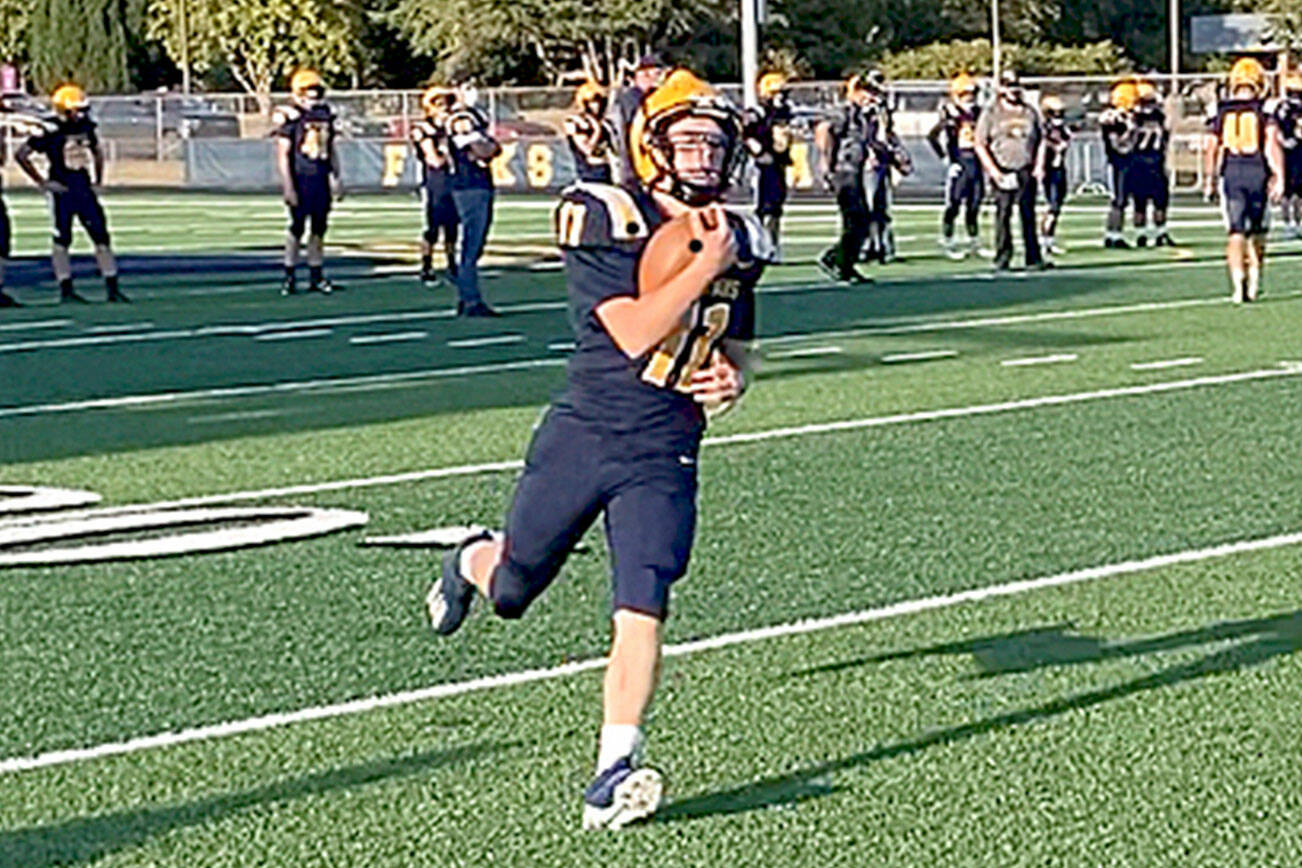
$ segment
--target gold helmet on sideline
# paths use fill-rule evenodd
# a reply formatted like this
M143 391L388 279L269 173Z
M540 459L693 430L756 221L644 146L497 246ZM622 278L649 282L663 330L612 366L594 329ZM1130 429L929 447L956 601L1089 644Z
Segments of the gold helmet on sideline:
M689 71L679 68L670 72L656 89L646 96L631 124L629 134L630 150L634 171L643 185L649 189L665 192L689 204L698 205L718 200L727 189L740 152L741 118L736 109L711 86ZM668 127L684 117L706 117L715 121L727 139L726 152L720 181L716 188L704 189L688 184L675 177L673 147L668 138Z
M788 80L786 76L779 72L768 72L761 76L757 83L757 94L760 99L769 100L773 98L784 89Z
M1114 108L1126 111L1133 110L1138 100L1138 89L1134 79L1125 79L1113 85L1109 97L1110 105Z
M455 101L455 92L453 88L443 85L435 84L427 87L422 94L420 104L426 116L431 117L449 110Z
M1135 84L1136 104L1152 103L1158 101L1158 93L1154 84L1148 80L1142 79L1138 79Z
M56 88L51 97L51 102L54 109L60 115L66 115L87 110L89 103L85 91L79 86L73 83L65 83Z
M957 101L961 99L965 96L974 96L976 92L977 88L975 79L969 74L965 72L960 72L952 78L949 84L949 93L951 98Z
M1065 109L1063 101L1060 97L1053 95L1048 95L1043 98L1042 103L1042 110L1045 115L1049 117L1061 117Z
M290 81L290 91L295 100L304 102L319 98L324 95L325 87L324 81L318 72L309 68L300 68L292 74ZM310 92L317 89L320 93L315 96Z
M604 108L608 92L606 87L594 80L588 79L576 89L574 101L576 107L582 109L586 108L589 102L599 100Z
M1252 89L1256 95L1260 96L1265 91L1265 70L1259 61L1250 57L1243 57L1236 61L1229 74L1229 86L1231 95L1240 88L1247 87Z

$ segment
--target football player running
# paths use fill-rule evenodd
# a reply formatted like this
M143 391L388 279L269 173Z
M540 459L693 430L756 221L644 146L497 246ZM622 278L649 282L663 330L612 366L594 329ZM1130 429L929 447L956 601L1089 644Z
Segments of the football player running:
M535 430L502 534L483 533L466 539L443 559L441 576L425 600L435 632L448 636L461 626L476 595L485 598L501 618L518 619L555 578L575 545L602 513L611 560L613 640L604 683L603 717L594 779L584 792L583 827L615 829L654 813L664 786L660 772L640 764L644 716L657 684L671 585L686 573L696 518L697 456L708 409L732 404L744 390L745 348L754 335L754 287L773 248L767 233L753 216L723 210L720 204L741 146L741 117L712 87L681 68L647 96L629 131L638 184L632 187L579 183L565 190L555 218L565 263L571 315L578 346L568 366L567 386ZM682 247L646 254L661 226ZM679 271L664 268L666 252L686 261Z
M787 78L779 72L769 72L760 77L757 84L758 108L749 112L745 129L745 144L758 170L758 181L756 193L756 214L777 244L780 237L780 224L788 194L787 170L791 163L790 153L792 113L786 94Z
M1057 243L1056 230L1067 193L1066 155L1070 145L1072 133L1065 120L1063 102L1059 97L1050 95L1044 98L1041 105L1044 129L1040 148L1038 173L1043 182L1046 207L1041 224L1041 233L1044 251L1053 255L1062 255L1067 251Z
M1136 83L1136 102L1133 114L1132 147L1127 181L1128 191L1134 207L1134 222L1137 246L1146 247L1150 241L1157 247L1175 245L1165 228L1170 197L1170 183L1167 171L1167 154L1170 137L1170 130L1155 87L1148 81L1141 80ZM1153 221L1152 226L1148 225L1148 211L1151 204Z
M451 193L451 165L445 126L456 96L451 88L434 85L422 93L421 104L424 117L411 128L410 138L421 168L421 192L424 215L424 229L420 243L421 259L420 281L427 284L438 283L440 279L433 269L433 249L442 236L448 275L454 281L456 276L457 238L459 224L455 205Z
M935 154L946 163L945 206L942 216L940 247L949 258L959 260L980 251L979 228L978 223L981 203L984 197L984 174L977 154L975 132L979 116L976 81L965 72L952 78L949 87L949 100L941 105L937 122L927 134L927 139ZM955 242L954 236L956 219L961 208L964 213L967 242L965 246Z
M74 217L81 223L93 243L96 262L106 285L107 302L127 302L128 298L119 289L117 263L111 245L105 214L96 192L103 179L104 160L99 146L95 122L89 117L89 103L85 92L77 85L69 83L56 88L51 98L56 117L26 140L15 155L15 160L24 171L50 198L53 227L51 260L54 274L59 286L61 302L85 303L85 299L74 290L69 249ZM41 153L47 160L48 176L43 176L30 160L34 153Z
M1105 225L1104 248L1125 249L1130 245L1124 240L1124 210L1129 198L1128 179L1134 142L1133 127L1133 112L1137 99L1137 90L1134 82L1128 79L1115 84L1110 92L1110 106L1100 114L1099 121L1109 173L1110 200Z
M325 100L325 85L320 75L312 69L299 69L290 78L292 104L277 108L273 116L277 141L276 162L282 185L282 195L289 212L289 221L285 241L283 295L294 295L297 291L295 274L304 232L308 233L306 258L309 272L309 291L328 294L338 288L324 278L324 240L333 201L344 196L336 142L335 114Z
M606 88L597 82L589 80L578 87L575 94L575 111L564 119L564 131L576 168L576 175L579 181L606 184L612 183L615 136L613 125L606 117L608 96Z
M1299 225L1302 221L1302 73L1294 71L1287 74L1284 79L1284 96L1275 102L1272 113L1279 128L1285 163L1285 186L1282 207L1286 237L1294 239L1299 237Z
M1283 195L1284 163L1279 126L1264 104L1266 83L1264 68L1254 58L1241 58L1234 64L1229 75L1228 96L1219 103L1209 120L1205 148L1205 197L1213 197L1213 179L1219 179L1219 192L1228 235L1226 254L1232 301L1238 303L1255 301L1259 297L1269 219L1268 200L1278 201Z

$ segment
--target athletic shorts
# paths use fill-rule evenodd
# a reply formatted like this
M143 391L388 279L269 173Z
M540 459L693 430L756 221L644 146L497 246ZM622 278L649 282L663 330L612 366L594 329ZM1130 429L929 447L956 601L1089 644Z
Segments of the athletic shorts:
M1161 165L1137 162L1129 168L1127 175L1128 193L1137 210L1142 210L1150 204L1157 210L1166 211L1169 205L1169 180Z
M1067 174L1064 167L1059 167L1046 170L1044 180L1044 193L1046 202L1050 211L1055 214L1061 212L1067 195Z
M517 615L554 580L573 548L599 516L603 516L611 567L613 610L629 609L664 620L667 616L670 586L687 572L696 519L697 470L695 449L684 453L646 442L642 435L611 433L563 408L552 407L534 433L506 520L504 557L492 578L492 597L501 614L505 603Z
M80 222L95 245L109 245L110 239L105 215L97 195L89 185L73 184L65 193L50 193L50 199L53 222L53 244L63 247L71 246L74 218Z
M297 197L297 204L289 209L289 234L295 238L302 238L305 230L309 230L312 236L323 237L327 232L329 215L332 205L332 195L328 175L296 178L294 184Z
M1269 231L1269 210L1266 178L1264 172L1238 172L1228 171L1221 178L1221 200L1226 229L1229 234L1264 235Z

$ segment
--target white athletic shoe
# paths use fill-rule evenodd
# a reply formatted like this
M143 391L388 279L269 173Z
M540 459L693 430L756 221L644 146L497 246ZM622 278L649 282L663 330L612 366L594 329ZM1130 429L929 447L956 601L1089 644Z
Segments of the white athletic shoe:
M660 805L665 790L661 773L649 767L634 768L629 758L623 758L597 776L585 791L582 824L584 830L601 829L617 830L631 823L651 817Z

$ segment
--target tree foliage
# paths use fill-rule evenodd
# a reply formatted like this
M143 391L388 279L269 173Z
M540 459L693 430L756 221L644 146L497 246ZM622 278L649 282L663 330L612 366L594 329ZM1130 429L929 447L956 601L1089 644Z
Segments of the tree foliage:
M1001 47L1004 63L1028 75L1089 74L1110 74L1123 70L1128 64L1119 48L1109 41L1083 46L1055 46L1043 44L1022 45L1005 42ZM993 64L992 44L986 39L933 43L906 51L888 53L882 60L883 68L891 78L944 79L961 71L978 72L990 70Z
M30 0L0 0L0 62L21 62L27 58L27 43Z
M265 110L270 105L270 91L297 66L311 66L329 74L355 71L360 56L358 37L362 27L362 9L357 0L150 0L150 35L162 40L172 58L179 61L187 44L190 63L199 73L223 64L246 92L256 95ZM186 16L183 36L182 21L182 2Z
M690 33L699 21L730 16L734 4L729 0L399 0L388 18L418 51L438 58L441 73L455 77L474 75L489 77L493 70L488 65L525 52L547 77L554 79L577 68L605 81L614 79L623 65L631 64L640 55Z
M123 0L29 0L26 39L31 75L37 86L47 91L62 81L75 81L90 91L108 92L124 89L128 82L128 36L126 30L128 4Z

